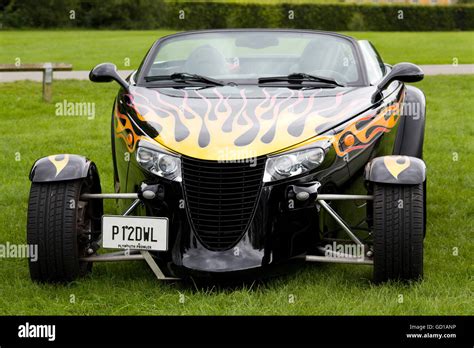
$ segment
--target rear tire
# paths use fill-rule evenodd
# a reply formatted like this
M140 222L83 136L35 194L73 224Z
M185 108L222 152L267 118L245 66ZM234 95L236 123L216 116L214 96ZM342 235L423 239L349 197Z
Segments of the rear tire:
M69 282L87 274L92 269L92 263L80 261L80 258L87 255L87 251L91 246L96 233L97 221L91 217L90 206L85 202L79 200L81 194L88 191L88 186L85 179L71 181L36 183L32 183L29 200L27 231L27 244L38 246L38 257L36 261L29 260L29 265L31 280L39 282Z
M373 190L374 197L373 206L374 262L374 282L384 282L390 280L400 280L405 281L418 280L423 277L423 243L425 228L425 212L424 185L395 185L374 183Z

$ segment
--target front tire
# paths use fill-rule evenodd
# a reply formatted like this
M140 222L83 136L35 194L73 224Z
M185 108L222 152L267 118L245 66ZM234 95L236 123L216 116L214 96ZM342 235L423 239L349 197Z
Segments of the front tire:
M90 187L85 179L59 182L32 183L29 200L27 230L27 239L28 245L38 245L38 256L36 261L29 259L29 265L31 280L39 282L69 282L87 274L92 269L92 263L80 261L81 257L87 256L87 251L91 248L100 231L97 231L97 221L92 216L91 210L93 207L86 202L80 200L81 194L89 191Z
M423 184L415 185L399 185L374 183L373 190L374 199L373 204L374 266L374 282L384 282L390 280L398 280L407 281L418 280L423 277L423 244L425 225L425 205Z

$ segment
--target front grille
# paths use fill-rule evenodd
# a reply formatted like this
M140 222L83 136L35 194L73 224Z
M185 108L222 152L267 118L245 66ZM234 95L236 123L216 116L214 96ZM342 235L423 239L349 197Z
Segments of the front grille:
M250 223L258 198L262 181L265 162L265 157L257 157L256 164L246 163L223 163L215 161L200 160L182 156L183 183L190 219L195 232L201 243L208 249L217 251L230 249L239 241Z

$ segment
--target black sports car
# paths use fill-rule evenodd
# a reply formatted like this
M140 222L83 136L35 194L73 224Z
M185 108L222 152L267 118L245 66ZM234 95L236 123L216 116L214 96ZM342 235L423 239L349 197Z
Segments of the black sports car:
M28 242L39 246L38 262L30 262L31 278L36 281L70 281L90 271L93 262L108 261L145 260L159 278L264 275L290 260L373 264L375 281L420 279L423 272L423 241L425 233L426 168L422 158L425 115L425 98L421 90L403 83L420 81L423 77L421 69L409 62L388 66L369 42L334 33L296 30L213 30L180 33L164 37L154 43L138 69L124 80L110 63L99 64L90 73L90 80L96 82L117 81L120 87L111 116L112 153L116 193L102 193L98 170L93 162L80 155L62 154L45 157L36 161L30 173L31 187L28 215ZM124 212L121 216L103 215L103 199L118 199ZM121 251L97 254L100 246Z

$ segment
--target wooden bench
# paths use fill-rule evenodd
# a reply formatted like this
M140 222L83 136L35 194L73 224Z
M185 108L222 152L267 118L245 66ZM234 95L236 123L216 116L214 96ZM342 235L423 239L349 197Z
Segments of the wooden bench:
M47 102L51 102L52 98L52 91L53 71L72 71L73 67L72 64L60 63L37 63L33 64L0 64L0 72L28 72L39 71L43 72L43 99Z

